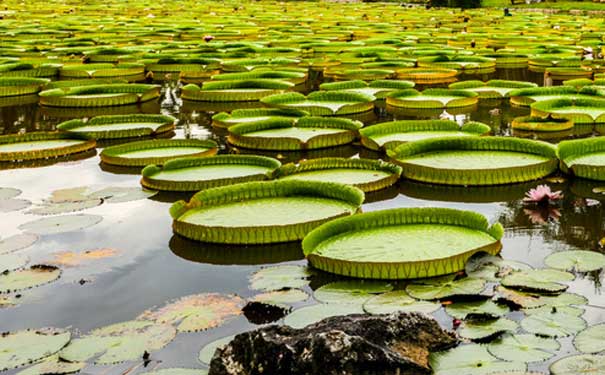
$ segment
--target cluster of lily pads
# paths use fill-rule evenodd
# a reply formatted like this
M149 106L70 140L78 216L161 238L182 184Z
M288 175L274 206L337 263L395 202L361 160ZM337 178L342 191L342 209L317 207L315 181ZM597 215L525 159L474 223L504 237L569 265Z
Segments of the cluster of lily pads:
M0 240L0 307L18 304L22 291L56 281L70 262L112 254L103 249L64 254L47 264L31 264L24 251L45 235L77 230L100 223L102 216L74 213L100 205L145 198L162 191L196 192L188 201L176 201L170 208L176 235L215 244L252 245L300 241L310 267L290 265L263 268L251 276L252 298L210 293L186 296L142 313L133 320L100 327L74 339L68 330L47 328L6 333L0 337L0 371L19 367L21 375L75 373L91 363L103 365L150 358L181 333L208 330L246 313L249 321L255 304L276 308L284 323L299 328L333 315L410 311L447 314L465 345L429 357L435 374L527 373L527 363L545 361L559 355L559 338L570 337L579 354L557 359L550 367L551 374L603 373L605 365L602 324L589 327L582 316L588 300L565 290L577 274L603 269L605 255L586 251L564 251L548 256L545 270L498 258L504 228L474 212L441 208L404 208L360 213L367 194L409 181L467 187L534 181L557 172L594 180L605 181L605 137L567 140L555 145L535 140L492 136L492 127L479 122L416 118L369 125L365 117L383 109L392 114L428 116L472 112L477 106L495 101L531 109L531 114L511 121L515 136L545 138L544 133L585 134L605 129L605 60L596 53L603 47L603 19L535 14L502 17L499 12L433 10L405 9L397 5L341 4L258 3L178 1L168 11L163 3L124 3L110 0L99 4L72 4L60 1L12 3L1 13L0 106L37 102L44 108L64 108L72 115L54 131L0 136L0 163L32 167L78 155L94 156L99 147L102 165L128 167L140 174L142 187L79 188L56 192L46 201L34 205L9 188L0 188L0 212L24 210L33 215L51 215L19 226L22 233ZM234 154L222 154L218 143L209 139L172 139L178 122L173 116L136 113L143 104L167 94L155 81L176 80L176 100L213 110L212 125L221 131ZM284 164L277 158L257 155L264 151L288 154L357 143L384 159L322 157ZM544 74L544 86L517 80L466 80L465 75L490 74L500 67ZM360 279L327 283L312 292L313 306L308 282L319 271ZM128 108L126 114L78 118L76 109L101 107L109 113L116 107ZM231 340L231 335L209 344L200 350L199 361L208 365L216 349ZM201 369L162 369L148 374L205 374Z

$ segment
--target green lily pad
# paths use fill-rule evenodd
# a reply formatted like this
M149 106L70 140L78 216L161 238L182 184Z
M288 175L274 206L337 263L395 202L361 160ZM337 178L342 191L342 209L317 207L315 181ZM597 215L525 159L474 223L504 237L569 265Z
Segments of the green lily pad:
M97 224L102 221L103 217L98 215L80 214L74 215L66 215L53 217L43 218L20 225L19 228L24 231L40 235L48 235L81 230Z
M21 190L14 188L0 187L0 200L9 199L15 198L15 197L19 196L22 192Z
M549 369L551 375L575 375L582 374L591 375L589 374L598 375L605 373L605 355L595 355L585 354L583 355L575 355L563 358L553 363Z
M484 301L462 302L457 302L446 306L445 311L451 316L457 319L466 319L468 315L475 316L479 316L489 318L497 318L506 315L509 311L508 307L497 304L489 299Z
M18 211L26 208L30 206L31 202L27 200L21 199L0 199L0 213L7 212Z
M576 334L577 333L586 328L586 321L580 317L575 316L559 312L544 312L542 313L532 314L521 321L522 328L527 331L541 336L556 337L564 337Z
M179 332L189 332L200 331L219 326L227 320L242 314L242 309L244 302L240 297L233 295L229 296L215 293L209 293L205 294L200 294L183 297L158 309L146 311L136 319L143 320L149 320L161 323L176 324Z
M385 282L375 281L340 281L327 284L314 291L314 298L320 302L327 303L350 304L358 304L362 305L374 295L391 291L393 288L391 284Z
M567 289L568 285L562 284L565 282L573 281L575 277L570 273L553 269L538 269L536 270L526 270L513 272L502 279L502 285L508 287L522 290L542 292L551 292L549 293L561 292Z
M431 353L429 359L430 363L435 375L485 375L500 372L525 371L527 367L523 362L510 362L502 361L491 355L485 346L473 344L456 347L447 351Z
M105 365L140 359L147 353L161 349L175 338L176 330L169 324L159 324L147 321L129 321L111 325L91 331L88 335L71 341L59 354L62 359L72 362L81 361L87 361L95 357L95 364Z
M198 357L199 361L205 364L209 365L216 350L225 346L236 336L231 334L230 336L224 337L209 343L202 348L200 352Z
M5 293L32 288L34 287L52 282L58 279L62 273L60 269L56 267L47 265L34 265L29 268L16 270L17 271L7 272L0 274L0 293Z
M0 336L0 371L17 368L48 357L60 351L70 340L71 334L67 331L50 328L44 328L35 330L24 330L11 333L5 333Z
M31 246L38 241L39 237L38 235L29 233L25 233L16 235L0 240L0 254L5 254L13 252L30 247Z
M523 308L528 307L536 308L545 305L546 301L541 300L539 295L517 291L518 290L509 289L501 286L497 286L495 290L498 300L503 300L512 304L517 305Z
M17 373L17 375L50 375L48 374L58 375L69 374L78 372L84 368L87 364L84 362L74 362L60 361L58 355L53 355L30 367Z
M305 292L299 289L289 289L287 290L280 290L268 292L256 295L252 299L253 301L268 304L280 306L287 304L297 303L305 301L309 298L309 295Z
M568 293L566 292L556 296L538 296L538 301L528 301L523 311L528 315L541 312L549 311L557 311L576 316L581 316L585 310L581 308L572 305L586 305L589 301L584 297L578 294Z
M286 316L284 323L294 328L302 328L306 326L320 321L326 318L334 316L341 316L353 314L364 314L361 305L355 304L319 304L317 305L309 306L298 309Z
M515 334L502 337L491 343L487 347L488 351L497 358L508 361L514 361L531 362L544 361L554 356L556 351L560 349L560 345L556 339L539 337L532 334Z
M15 254L5 254L0 256L0 275L6 271L12 271L24 267L29 261L28 257L23 255Z
M204 375L208 374L208 370L203 369L181 368L169 368L167 369L161 369L148 372L141 373L141 374L152 375Z
M592 251L575 250L571 251L564 251L551 254L544 259L545 264L549 267L562 270L582 272L591 272L605 267L605 255Z
M533 268L525 263L510 260L506 260L501 257L482 252L476 254L467 261L465 268L466 274L470 277L474 277L483 278L490 281L497 281L500 277L504 276L514 270L528 270ZM497 272L493 272L495 268Z
M107 203L120 203L144 199L157 195L158 191L143 189L139 187L108 187L103 189L93 192L87 196L91 199L101 199Z
M505 318L499 318L497 319L470 321L464 322L460 327L458 333L461 337L472 340L479 340L486 339L505 332L515 332L518 328L518 323L512 320Z
M601 323L590 327L580 332L575 338L573 343L576 348L579 352L591 354L602 352L605 348L605 340L602 339L605 337L605 323Z
M455 275L448 275L440 277L420 280L410 284L406 287L406 291L414 298L426 300L432 300L461 295L475 295L481 293L485 286L485 281L480 279L470 278L464 278L455 280Z
M372 297L363 304L363 308L366 313L375 314L386 314L398 312L419 312L429 314L438 310L442 304L426 301L413 299L405 290L398 290L385 293Z
M283 266L278 266L263 268L252 275L251 280L251 289L266 291L280 290L286 288L300 288L309 284L309 278L314 274L308 267L289 265L281 265Z
M47 203L29 210L27 213L37 215L55 215L74 212L80 211L101 205L103 201L99 199L89 199L82 201L74 202L52 203Z

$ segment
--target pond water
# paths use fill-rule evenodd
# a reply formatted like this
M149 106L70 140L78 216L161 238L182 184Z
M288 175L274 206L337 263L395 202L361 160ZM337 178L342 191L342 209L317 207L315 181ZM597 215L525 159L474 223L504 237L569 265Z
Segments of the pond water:
M72 331L83 332L112 323L131 320L146 310L186 295L208 292L235 294L245 298L256 294L249 287L249 277L256 270L270 264L307 264L297 243L243 248L196 243L173 235L168 210L172 202L188 195L162 193L148 199L102 205L88 209L83 213L103 216L101 223L88 228L61 234L43 236L35 245L25 251L33 264L49 262L57 252L109 248L117 251L117 255L74 267L65 267L61 279L56 282L23 292L16 307L0 309L0 332L35 327L71 327ZM476 211L487 216L491 222L500 221L505 227L502 257L527 263L535 267L544 267L543 258L553 252L576 249L599 250L599 241L605 234L605 195L595 194L592 189L603 184L578 180L553 179L516 185L476 188L434 186L406 181L388 189L370 194L362 208L364 212L399 207L438 206ZM232 148L226 144L224 131L211 127L211 117L218 109L202 103L183 103L178 97L178 88L174 82L164 82L161 100L138 107L95 110L70 110L39 107L37 103L0 107L0 133L9 134L20 131L51 130L60 122L70 118L130 111L170 114L179 119L175 138L215 139L221 146L220 153L251 152ZM99 148L96 155L87 154L50 165L25 168L9 165L0 171L0 186L21 189L23 198L39 204L54 190L82 186L139 186L140 170L100 165ZM181 334L163 350L153 353L150 366L204 367L197 360L199 350L209 341L257 327L242 316L220 327L203 332ZM459 123L469 119L488 123L496 135L511 135L510 123L513 118L529 114L529 109L511 107L506 101L482 102L469 113L449 115ZM605 320L605 297L602 293L600 272L578 275L568 291L585 295L590 300L585 317L590 325ZM565 197L559 209L528 210L521 202L525 192L543 182L563 192ZM262 153L279 158L283 162L323 156L356 156L376 158L380 155L356 145L302 154L272 152ZM542 75L522 69L499 70L495 73L476 76L463 76L462 79L514 79L541 83ZM0 232L3 238L20 233L18 226L38 217L19 212L0 213ZM418 117L403 113L388 113L383 105L363 117L366 124ZM114 366L88 366L85 373L120 374L132 367L133 362ZM312 290L338 278L320 273L311 282ZM451 319L441 310L434 314L444 326L451 327ZM559 353L569 352L571 339L562 339L563 348ZM544 370L548 363L540 363L529 367ZM317 303L311 299L294 307ZM140 364L135 364L137 371L142 371ZM242 107L236 103L231 109Z

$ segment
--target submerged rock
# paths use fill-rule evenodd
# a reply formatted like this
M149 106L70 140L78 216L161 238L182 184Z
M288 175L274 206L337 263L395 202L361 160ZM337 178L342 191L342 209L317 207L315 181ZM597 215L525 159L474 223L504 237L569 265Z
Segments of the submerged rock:
M217 350L211 362L209 375L254 375L258 374L285 375L312 374L385 374L416 375L432 373L428 361L428 353L455 346L458 342L453 333L442 329L432 317L418 313L401 313L386 315L373 315L361 314L331 317L301 329L274 325L237 335L228 345Z

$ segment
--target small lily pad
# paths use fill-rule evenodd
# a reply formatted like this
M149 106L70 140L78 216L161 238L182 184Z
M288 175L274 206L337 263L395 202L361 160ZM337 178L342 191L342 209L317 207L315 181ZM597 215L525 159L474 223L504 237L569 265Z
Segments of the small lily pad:
M0 275L6 271L12 271L24 267L29 261L27 257L23 255L15 254L5 254L0 256Z
M485 346L473 344L456 347L447 351L431 353L429 358L431 366L435 375L485 375L500 372L506 373L516 371L525 371L527 367L525 363L519 362L510 362L502 361L491 355L488 351Z
M465 319L469 316L488 318L495 318L503 316L509 312L508 307L497 304L489 299L484 301L459 302L446 306L445 311L451 316L457 319Z
M594 251L575 250L571 251L564 251L551 254L544 259L545 264L549 267L562 270L582 272L591 272L605 267L605 255Z
M501 273L508 270L527 270L532 269L532 267L524 263L516 261L503 259L503 258L483 252L474 255L466 262L465 271L469 276L474 273L479 272L482 268L491 266L492 267L497 267L499 272Z
M523 308L527 307L531 307L533 308L543 306L547 303L539 298L541 296L530 293L523 292L499 286L495 288L496 292L496 295L499 301L503 300Z
M553 363L549 369L551 375L576 375L580 374L593 375L600 375L605 373L605 355L597 355L585 354L583 355L575 355L563 358Z
M174 339L177 331L169 324L159 324L147 321L128 321L93 330L88 335L71 341L59 354L62 359L72 362L85 361L98 356L93 363L102 365L113 364L133 360L142 359L143 355L162 348Z
M49 328L34 330L24 330L0 335L0 371L17 368L53 355L63 348L70 340L71 334L67 331Z
M20 234L9 237L0 241L0 254L5 254L17 251L31 246L40 239L36 234L25 233L24 234Z
M40 235L47 235L81 230L97 224L103 220L102 216L85 214L79 214L75 215L67 215L45 218L43 218L20 225L19 228L24 231Z
M280 306L287 304L297 303L305 301L309 298L309 295L305 292L299 289L290 289L288 290L282 290L263 293L257 295L253 297L252 301L268 304Z
M440 277L420 280L410 284L405 288L411 297L426 300L432 300L461 295L475 295L481 293L485 286L485 280L467 277L461 279L455 280L455 275L448 275Z
M74 212L80 211L101 205L103 201L99 199L89 199L81 201L73 202L51 203L45 203L45 204L31 209L26 213L37 215L55 215Z
M0 213L10 212L14 211L18 211L26 208L30 206L31 204L32 203L28 200L20 199L0 199Z
M68 251L60 252L53 254L53 259L49 263L62 266L71 267L78 266L86 262L103 259L115 256L119 254L119 251L113 249L107 248L99 249L89 250L81 252L72 252Z
M585 310L583 309L572 305L584 305L588 303L587 299L580 295L566 292L556 296L539 296L537 301L527 303L523 311L528 315L546 311L556 311L565 313L576 316L581 316Z
M508 361L516 361L529 362L544 361L554 356L556 351L560 349L560 345L556 339L539 337L532 334L515 334L502 337L491 343L487 347L489 352L497 358Z
M319 304L318 305L308 306L296 310L285 318L284 323L294 328L302 328L310 324L318 322L326 318L334 316L340 316L354 314L362 314L363 310L359 304Z
M0 274L0 293L7 293L15 291L27 289L52 282L58 279L61 274L61 270L57 267L46 265L34 265L28 268Z
M156 310L147 311L140 315L137 319L155 321L159 323L176 324L179 332L189 332L200 331L219 326L227 320L242 314L242 308L245 301L236 295L223 295L215 293L207 293L187 296L183 297Z
M489 338L505 332L514 332L518 329L518 325L515 321L505 318L499 318L497 319L470 321L464 322L461 326L458 333L461 337L472 340L480 340Z
M605 340L603 339L605 336L605 323L601 323L590 327L582 331L575 337L574 341L574 345L579 352L591 354L602 352L605 348Z
M109 187L94 192L88 195L88 199L101 199L108 203L120 203L144 199L157 195L158 191L150 190L138 187Z
M527 331L541 336L556 337L564 337L576 334L577 333L586 328L586 321L579 317L559 312L544 312L542 313L532 314L521 321L522 328Z
M393 288L391 284L385 282L375 281L340 281L327 284L317 289L314 293L315 300L325 303L352 304L358 304L362 305L374 295L391 291Z
M397 290L378 295L372 297L363 304L364 311L371 314L386 314L398 312L419 312L429 314L436 311L441 307L441 304L427 301L413 299L405 290Z
M21 190L14 188L12 188L0 187L0 200L9 199L15 198L15 197L19 196L22 192Z
M266 291L278 290L288 288L300 288L309 284L309 278L313 273L306 267L290 265L282 265L280 266L268 267L260 270L253 274L251 278L251 289Z
M180 368L169 368L165 369L161 369L148 372L141 373L141 375L145 374L146 375L204 375L208 374L208 371L204 369Z
M216 350L225 346L233 339L235 335L229 335L231 336L224 337L209 343L202 348L200 352L198 357L199 361L205 364L209 365Z
M78 372L84 368L87 364L84 362L74 362L60 361L58 355L53 355L30 367L17 373L17 375L50 375L48 374L58 375L69 374Z
M569 287L562 283L574 280L574 275L563 271L552 269L538 269L536 270L526 270L513 272L502 279L502 285L508 287L522 290L553 293L565 291Z

